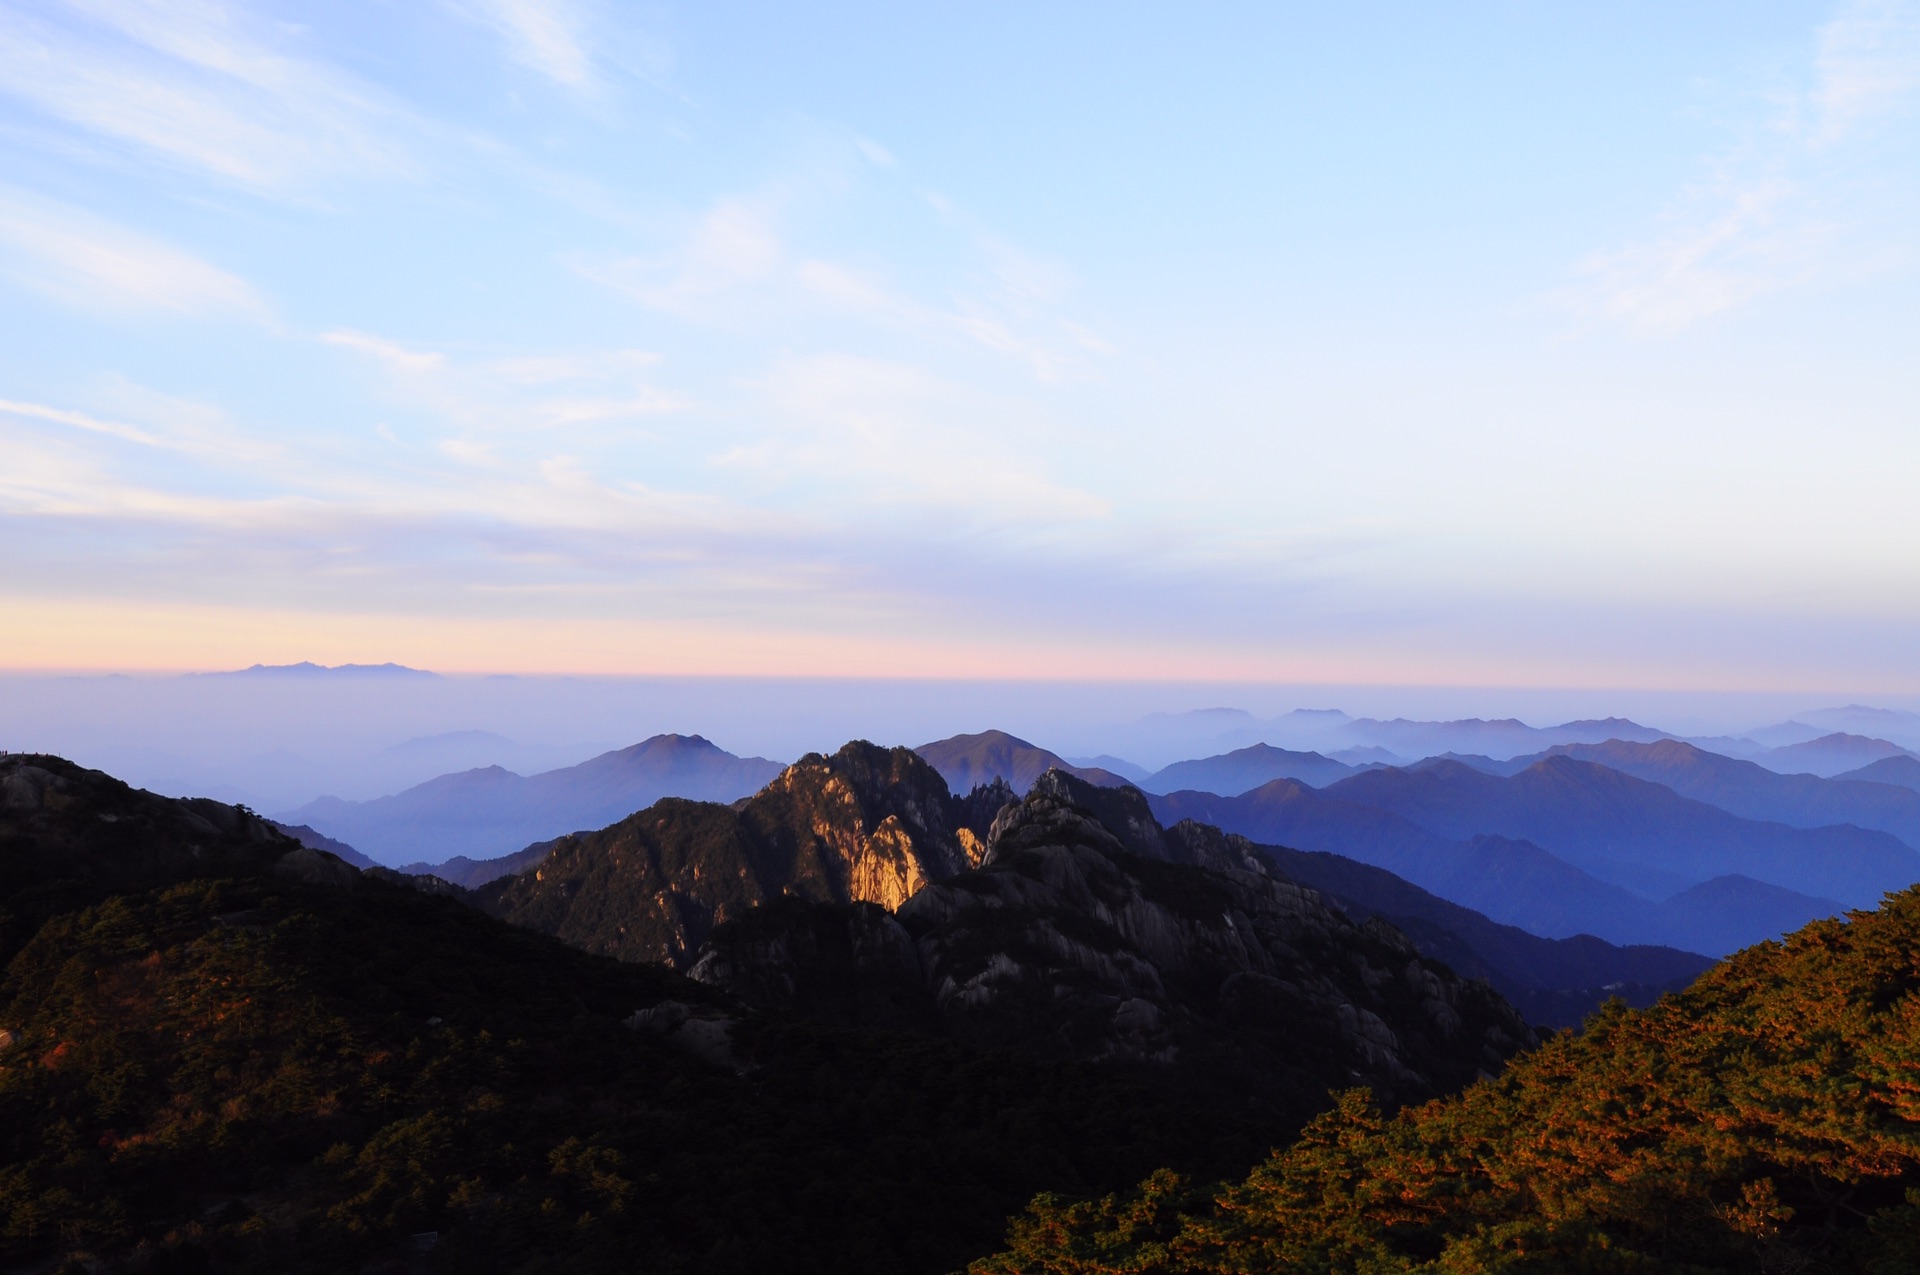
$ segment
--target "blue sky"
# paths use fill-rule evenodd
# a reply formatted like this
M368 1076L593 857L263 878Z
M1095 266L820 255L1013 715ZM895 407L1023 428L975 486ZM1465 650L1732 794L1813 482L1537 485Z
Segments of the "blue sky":
M0 0L0 665L23 668L206 668L300 659L404 662L451 670L952 675L1920 692L1920 356L1920 6L1911 3L1411 6L622 6L548 0L325 4Z

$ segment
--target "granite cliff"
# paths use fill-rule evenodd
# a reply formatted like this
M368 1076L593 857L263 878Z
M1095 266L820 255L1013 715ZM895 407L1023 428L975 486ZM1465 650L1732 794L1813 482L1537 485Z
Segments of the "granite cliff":
M1358 925L1319 896L1269 870L1246 843L1194 825L1162 833L1135 791L1100 789L1055 769L993 820L981 868L922 888L890 915L880 908L789 901L717 928L691 968L692 977L751 1003L868 1027L917 1026L984 1045L1020 1047L1049 1055L1166 1066L1185 1081L1208 1079L1240 1100L1300 1119L1322 1104L1328 1087L1365 1083L1390 1104L1418 1100L1460 1088L1535 1040L1524 1020L1490 988L1423 957L1401 933L1380 920Z
M935 769L910 750L853 742L830 756L812 754L800 759L755 795L729 806L667 798L600 831L560 838L535 870L488 883L474 893L480 907L499 917L559 937L577 947L629 959L686 963L714 925L744 914L748 909L788 895L826 902L869 902L893 909L930 883L961 873L981 860L990 819L1014 794L1001 784L955 799Z

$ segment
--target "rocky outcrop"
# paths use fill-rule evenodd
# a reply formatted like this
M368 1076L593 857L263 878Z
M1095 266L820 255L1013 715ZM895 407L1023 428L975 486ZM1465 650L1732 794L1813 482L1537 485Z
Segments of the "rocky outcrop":
M951 795L937 771L910 750L853 743L828 758L814 753L795 763L744 805L740 817L777 860L791 865L793 880L812 886L815 897L875 903L892 910L929 883L967 870L982 854L978 835L959 822Z
M828 903L871 903L893 910L933 883L967 871L984 859L991 819L1014 796L1004 784L984 786L963 798L953 797L939 773L912 751L854 741L830 756L812 754L802 758L756 795L732 806L668 799L598 832L560 838L535 870L491 882L474 892L480 906L508 920L555 935L577 946L627 959L688 963L712 928L786 896Z
M880 910L786 904L715 932L692 971L695 978L751 1001L869 1025L923 1022L968 1040L1068 1056L1167 1066L1285 1107L1309 1111L1331 1087L1365 1083L1389 1103L1416 1100L1459 1087L1534 1040L1524 1021L1493 990L1421 957L1404 935L1381 921L1358 926L1312 891L1279 877L1246 843L1197 827L1167 832L1129 809L1128 792L1098 789L1056 771L1038 780L1025 800L998 813L981 869L921 889L890 917Z

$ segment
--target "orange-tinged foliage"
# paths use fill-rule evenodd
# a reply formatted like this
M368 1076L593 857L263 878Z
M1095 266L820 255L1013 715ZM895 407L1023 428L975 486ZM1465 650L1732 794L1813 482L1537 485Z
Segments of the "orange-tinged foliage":
M1741 952L1684 992L1641 1012L1610 1004L1577 1036L1561 1035L1464 1094L1382 1119L1361 1090L1342 1095L1336 1106L1242 1181L1167 1209L1180 1193L1162 1178L1150 1179L1136 1196L1080 1205L1042 1196L1010 1230L1008 1251L975 1265L976 1273L1182 1272L1721 1271L1920 1271L1920 889L1845 921L1819 921L1786 940ZM1156 1209L1151 1229L1135 1220L1145 1207Z

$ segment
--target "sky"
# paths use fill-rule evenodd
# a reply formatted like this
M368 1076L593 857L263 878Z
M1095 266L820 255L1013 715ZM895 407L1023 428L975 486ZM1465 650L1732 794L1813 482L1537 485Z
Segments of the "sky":
M224 4L213 0L0 0L0 669L186 671L291 661L399 663L454 672L1094 679L1920 694L1920 3L1024 5L598 4L583 0Z

